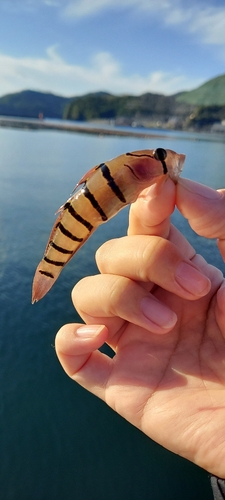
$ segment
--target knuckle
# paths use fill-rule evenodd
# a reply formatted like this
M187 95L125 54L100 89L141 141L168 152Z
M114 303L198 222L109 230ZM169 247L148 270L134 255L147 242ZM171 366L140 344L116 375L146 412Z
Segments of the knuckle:
M178 248L174 244L163 238L159 237L155 237L150 239L152 240L146 245L142 254L142 262L140 272L140 276L143 281L152 281L154 282L163 280L164 281L173 279L174 275L175 269L177 265L181 259L181 255Z
M162 238L158 237L151 237L150 241L145 245L144 249L142 249L140 273L141 274L141 278L147 280L151 279L152 274L156 267L162 266L163 262L165 259L165 251L167 255L167 247L168 242Z
M128 301L129 299L130 292L132 287L132 281L128 278L123 277L119 276L114 276L112 280L111 281L111 285L108 291L109 295L108 305L109 307L109 311L111 315L118 315L119 312L123 306L123 303Z
M100 272L104 273L107 269L108 260L110 259L110 256L113 250L113 247L115 240L108 240L102 245L98 248L95 254L95 258L97 266Z
M72 301L77 310L78 309L79 309L83 303L87 296L88 292L92 287L92 283L91 282L93 277L92 276L88 276L83 278L73 287L73 288L71 293Z

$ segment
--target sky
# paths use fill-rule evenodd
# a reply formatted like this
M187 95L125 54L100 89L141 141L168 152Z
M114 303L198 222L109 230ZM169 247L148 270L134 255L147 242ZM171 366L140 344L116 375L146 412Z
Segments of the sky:
M130 94L137 95L147 92L171 95L184 90L190 90L196 88L210 79L225 73L225 0L0 0L0 96L28 89L52 93L69 97L99 91L105 91L118 95Z

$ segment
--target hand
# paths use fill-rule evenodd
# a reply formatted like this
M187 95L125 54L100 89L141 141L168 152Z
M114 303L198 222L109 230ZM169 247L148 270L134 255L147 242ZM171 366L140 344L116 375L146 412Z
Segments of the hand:
M225 190L218 192L187 180L181 180L176 188L169 179L160 186L156 185L145 191L131 208L128 236L108 242L99 249L96 258L101 275L85 278L76 285L72 295L74 304L87 325L66 325L57 333L56 348L59 359L67 374L84 387L101 398L111 407L150 437L168 449L190 460L214 474L225 478L225 288L222 272L210 265L200 256L195 254L195 250L169 221L175 203L197 233L208 237L219 238L219 247L225 259ZM106 341L116 353L113 360L97 350Z

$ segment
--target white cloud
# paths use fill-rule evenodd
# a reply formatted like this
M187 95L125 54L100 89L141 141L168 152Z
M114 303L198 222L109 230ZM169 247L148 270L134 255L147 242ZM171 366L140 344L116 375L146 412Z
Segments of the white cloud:
M120 10L126 8L134 8L139 10L156 11L162 9L167 8L169 2L166 0L158 0L156 4L154 0L96 0L92 1L88 0L68 0L67 4L64 10L64 16L79 18L80 17L90 16L104 10L111 9Z
M206 4L204 0L189 2L186 0L122 0L68 0L63 8L63 16L71 18L78 19L82 17L91 16L99 13L108 9L120 10L127 7L130 11L142 13L149 14L158 18L161 25L172 25L196 36L202 43L224 45L225 43L225 6L215 6L214 1L210 0Z
M215 5L215 0L188 0L96 0L0 0L1 6L11 10L18 10L23 9L33 11L42 6L58 8L59 12L63 18L78 20L82 18L93 16L108 10L113 9L118 12L126 8L129 9L130 14L151 15L151 20L156 19L162 26L169 25L183 30L187 33L194 34L196 38L203 43L208 44L225 45L225 5Z
M121 66L109 53L103 52L96 54L91 60L89 65L83 65L69 64L61 58L57 51L57 44L48 48L46 52L46 56L42 58L30 58L28 57L16 58L0 53L0 96L7 94L27 89L43 91L47 91L66 96L80 95L89 92L103 90L118 94L129 93L137 95L146 92L150 92L170 94L175 93L181 90L193 88L204 82L197 80L191 80L180 74L160 72L151 72L145 77L137 73L125 75Z
M97 0L93 1L87 0L79 0L77 1L73 1L69 2L64 11L64 15L67 17L82 17L89 16L93 14L94 14L100 10L107 8L109 5L107 0ZM109 1L111 5L111 0L109 0Z
M38 9L43 5L49 6L52 7L66 7L66 4L67 6L69 0L1 0L0 4L0 8L2 8L9 11L10 12L17 12L23 10L23 11L34 12Z
M201 38L204 43L208 44L225 45L225 7L219 8L203 8L200 15L193 16L192 21L189 27L190 31L197 34Z
M55 0L43 0L43 3L48 6L51 6L56 7L60 6L60 5L59 1Z

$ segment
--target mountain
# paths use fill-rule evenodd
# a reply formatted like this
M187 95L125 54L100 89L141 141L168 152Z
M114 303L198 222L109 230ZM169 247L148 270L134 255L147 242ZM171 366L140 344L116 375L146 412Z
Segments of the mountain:
M51 93L44 93L27 90L0 98L0 115L35 118L42 115L46 118L52 118L85 121L99 119L106 119L121 120L121 124L136 122L145 126L160 126L172 128L208 128L214 123L225 119L225 74L208 81L193 91L185 92L170 96L148 93L139 96L125 95L118 96L105 92L96 92L70 98L55 95Z
M8 94L0 99L0 115L21 117L38 118L41 114L46 118L53 118L86 121L96 119L113 119L123 117L127 118L131 120L138 119L168 120L170 116L175 114L183 118L192 108L190 105L176 102L176 96L166 96L159 94L148 93L138 96L127 95L121 96L117 96L104 92L91 93L81 96L66 98L48 93L44 93L28 90L13 94Z
M12 94L5 95L4 97L0 98L0 115L13 116L36 118L43 113L44 117L53 118L62 118L64 109L67 104L71 101L71 99L59 96L49 93L45 93L37 92L29 90L26 90L21 92Z
M201 106L213 106L215 105L220 106L225 105L225 74L220 76L219 76L208 81L196 89L192 91L182 93L176 98L177 102L182 102L190 105Z
M139 96L126 95L120 96L104 93L92 93L77 98L73 100L65 107L63 118L70 120L78 120L85 121L97 119L117 119L123 117L133 120L147 119L160 120L165 121L175 114L180 117L186 116L193 109L189 104L177 102L175 96L166 96L159 94L146 93Z
M225 74L210 80L198 88L192 91L184 92L170 96L148 93L138 96L116 96L105 93L95 93L82 96L73 100L65 107L64 114L64 118L74 120L91 120L99 118L106 119L117 119L121 117L131 118L133 120L140 120L147 119L165 122L172 118L176 117L176 123L185 121L185 119L199 108L208 107L204 120L198 122L207 124L207 118L212 112L213 116L209 120L209 124L215 120L220 122L220 117L224 118L224 109L219 109L225 105ZM211 109L212 105L215 108Z

